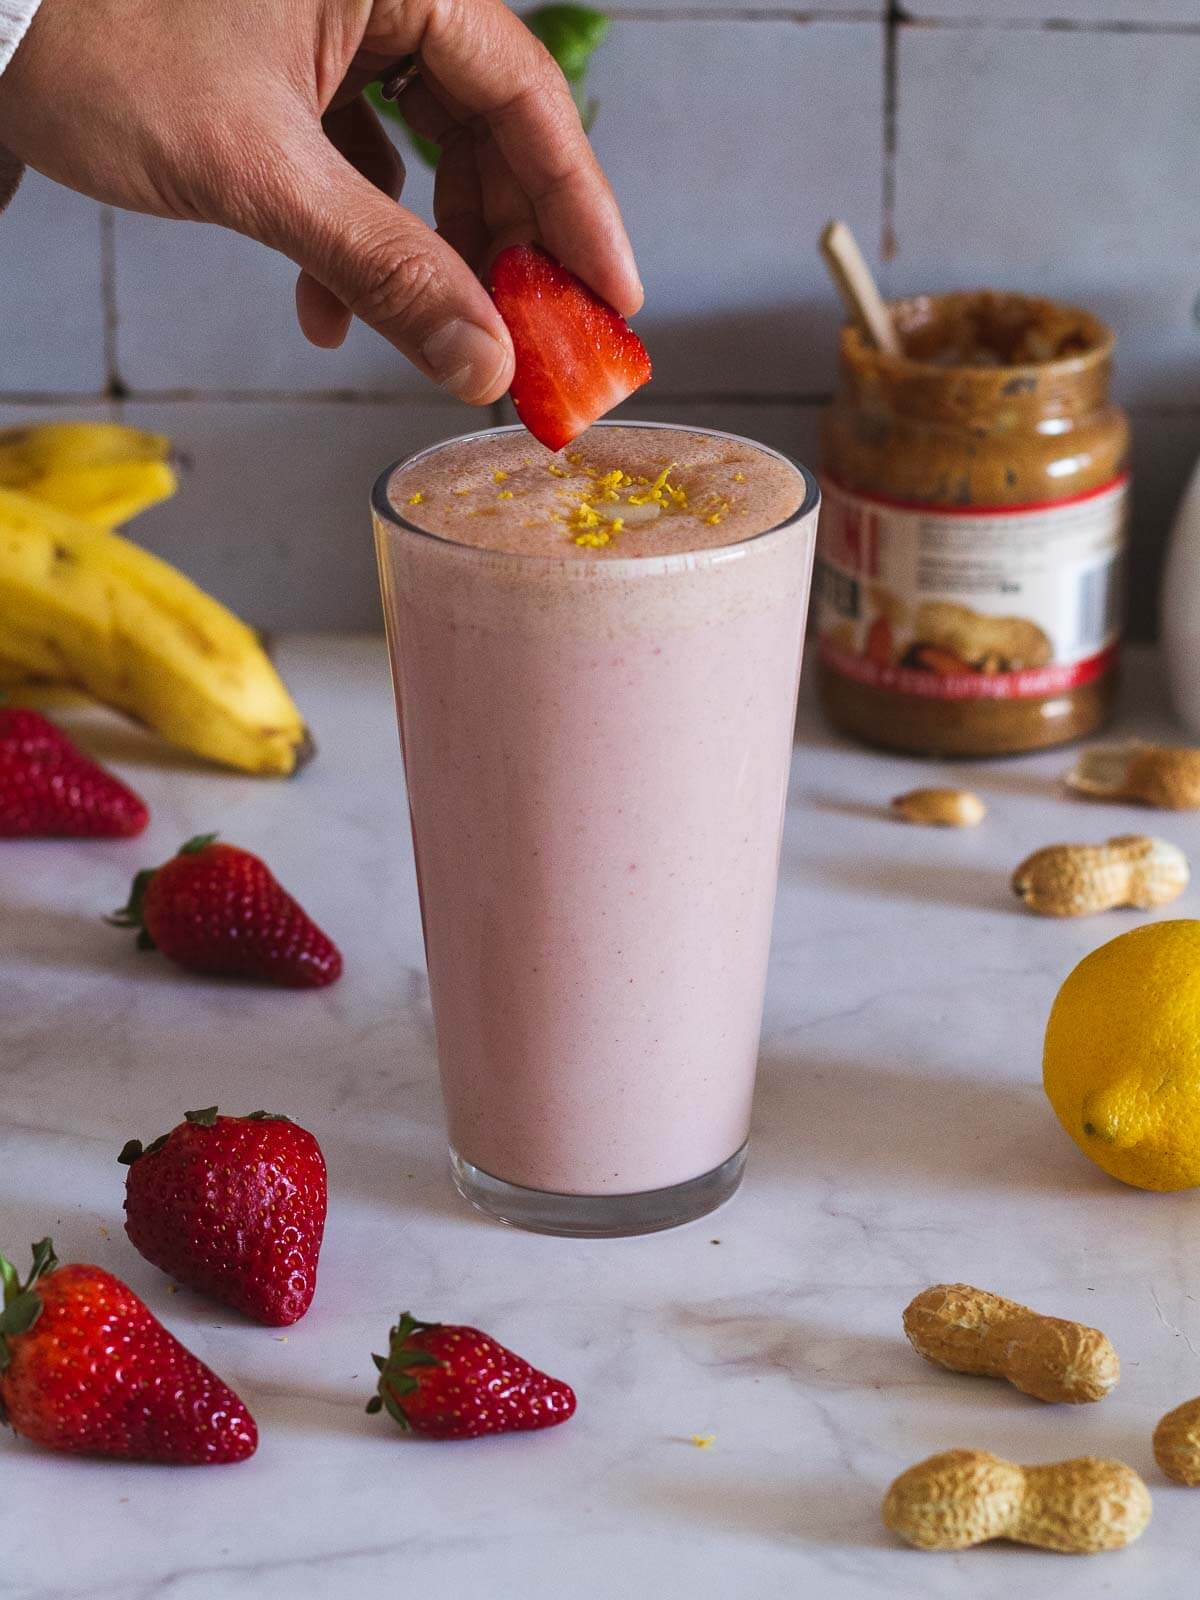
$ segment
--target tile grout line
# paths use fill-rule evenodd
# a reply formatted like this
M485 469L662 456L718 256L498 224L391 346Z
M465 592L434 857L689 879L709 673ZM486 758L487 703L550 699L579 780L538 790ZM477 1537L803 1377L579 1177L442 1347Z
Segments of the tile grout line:
M883 22L924 30L944 29L1182 36L1200 36L1200 22L1148 22L1130 18L1080 19L1048 17L1008 18L991 16L953 17L923 15L891 0L886 11L860 9L839 12L766 8L735 4L705 7L683 5L659 8L637 7L611 7L606 14L615 22L727 22L769 22L805 25L825 23L858 25Z
M896 211L896 174L897 122L899 87L899 26L904 16L897 0L890 0L884 23L884 57L881 201L882 213L879 246L879 258L886 291L888 274L887 267L899 251L895 227Z
M140 390L121 387L120 399L130 404L338 405L342 404L418 406L462 414L463 409L457 402L409 392L370 391L208 390ZM825 404L831 399L831 391L765 391L706 391L664 392L645 397L638 403L655 407L661 405L696 404L791 405L809 406ZM72 403L95 405L113 397L105 391L74 391L0 390L0 404L61 405ZM507 417L502 402L476 409L479 415Z
M779 22L801 25L824 23L875 24L880 22L882 13L877 9L865 9L839 12L781 8L776 10L765 7L730 5L699 7L683 5L657 8L639 7L606 7L606 15L615 22L693 22L716 21Z
M390 405L428 407L460 414L461 407L408 393L379 393L336 391L143 391L122 389L120 397L123 404L204 405ZM649 410L686 405L816 408L830 403L831 391L788 391L776 393L695 391L647 396L638 403ZM28 405L33 407L100 406L114 398L107 391L0 391L0 406ZM1176 403L1128 399L1123 402L1129 413L1144 417L1200 418L1200 401ZM507 420L499 404L482 408L482 415Z
M1134 19L1080 19L1048 17L1033 18L977 16L946 17L922 15L899 3L895 8L899 25L919 29L1022 31L1035 31L1077 34L1200 36L1200 22L1150 22Z
M120 401L127 392L118 370L118 315L116 291L115 212L111 206L100 206L99 225L105 381L104 398Z

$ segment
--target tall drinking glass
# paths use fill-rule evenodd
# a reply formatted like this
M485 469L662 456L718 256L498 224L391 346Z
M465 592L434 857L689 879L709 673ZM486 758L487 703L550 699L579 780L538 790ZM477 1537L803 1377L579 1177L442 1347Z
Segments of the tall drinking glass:
M795 475L794 512L783 522L728 546L589 560L554 543L548 553L475 547L417 526L421 497L397 492L397 474L411 487L414 465L446 469L448 455L514 431L501 428L436 447L384 472L374 489L373 508L454 1181L472 1204L512 1225L580 1236L632 1234L671 1226L705 1214L732 1194L743 1175L819 497L814 477L776 453L726 434L669 428L757 452L764 473ZM518 519L520 507L500 493L488 515Z

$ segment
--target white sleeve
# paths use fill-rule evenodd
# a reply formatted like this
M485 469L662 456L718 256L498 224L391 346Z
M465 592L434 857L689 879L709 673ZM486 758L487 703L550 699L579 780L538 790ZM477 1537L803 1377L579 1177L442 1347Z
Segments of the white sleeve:
M4 72L16 51L39 5L41 0L0 0L0 75ZM21 178L23 167L8 151L0 146L0 211L4 210L14 194Z
M40 0L0 0L0 74L4 71L20 43L38 7Z

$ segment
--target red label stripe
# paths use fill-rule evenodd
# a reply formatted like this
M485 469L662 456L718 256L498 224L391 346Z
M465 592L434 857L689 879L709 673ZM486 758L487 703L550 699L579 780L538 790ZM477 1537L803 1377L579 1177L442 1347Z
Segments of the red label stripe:
M869 686L919 698L952 700L1041 698L1073 689L1096 680L1115 663L1120 647L1115 644L1084 660L1074 663L995 674L968 672L945 675L894 665L885 666L839 649L824 637L818 642L821 659L839 674Z

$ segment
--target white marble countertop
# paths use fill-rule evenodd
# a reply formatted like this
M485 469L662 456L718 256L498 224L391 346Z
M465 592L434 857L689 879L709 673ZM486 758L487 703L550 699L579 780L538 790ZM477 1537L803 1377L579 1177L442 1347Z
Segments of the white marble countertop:
M402 1593L509 1600L862 1600L882 1596L1170 1599L1195 1592L1198 1493L1167 1485L1151 1458L1150 1432L1161 1411L1200 1391L1198 1197L1149 1195L1119 1186L1091 1167L1060 1130L1039 1087L1041 1030L1056 987L1080 955L1136 922L1136 913L1059 923L1026 915L1007 892L1008 872L1033 847L1150 827L1200 856L1200 816L1158 816L1062 799L1063 754L969 767L883 759L831 741L806 712L794 768L751 1162L742 1192L724 1211L680 1231L634 1240L581 1243L512 1233L467 1211L447 1178L401 774L381 639L286 641L281 665L315 726L321 757L294 783L245 780L198 769L113 720L90 721L90 742L144 790L154 814L149 835L126 844L6 844L0 852L0 1232L10 1255L49 1230L64 1258L92 1260L125 1277L178 1335L241 1392L261 1424L260 1451L243 1467L185 1471L56 1458L7 1435L0 1441L4 1600L376 1600ZM168 1284L123 1238L120 1146L167 1130L186 1108L216 1102L231 1110L283 1109L319 1134L331 1169L331 1214L313 1310L286 1334L253 1327ZM1029 1462L1087 1453L1120 1455L1145 1475L1156 1502L1151 1529L1128 1552L1079 1560L1000 1545L954 1555L921 1555L892 1542L877 1514L886 1483L909 1463L948 1446L980 1447ZM122 901L132 873L210 827L261 853L343 947L347 975L332 990L306 995L191 980L98 920ZM561 1430L469 1445L416 1442L362 1411L388 1324L401 1309L481 1326L577 1387L579 1415ZM1108 1331L1124 1359L1121 1387L1100 1406L1048 1409L997 1382L953 1377L922 1364L901 1334L900 1309L927 1283L969 1280ZM962 834L901 827L880 811L888 796L934 774L966 777L992 807L984 827ZM1152 662L1140 659L1129 692L1141 734L1155 727ZM1198 889L1166 914L1200 915Z

